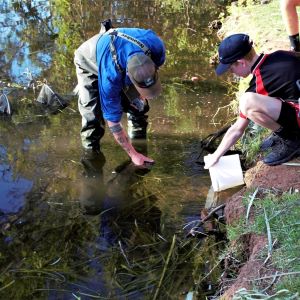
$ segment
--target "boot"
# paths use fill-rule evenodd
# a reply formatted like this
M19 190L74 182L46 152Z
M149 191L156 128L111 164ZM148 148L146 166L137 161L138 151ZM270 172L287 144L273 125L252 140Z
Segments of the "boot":
M106 161L104 154L99 150L99 151L90 150L84 149L83 153L81 157L81 162L84 168L84 173L86 177L92 178L101 177L103 174L103 167Z
M293 138L295 139L287 139L279 138L279 139L276 145L272 148L272 152L270 152L265 158L264 156L263 162L268 165L272 166L281 164L290 160L299 153L300 142L300 138L298 137Z
M89 150L97 152L96 153L100 151L100 140L103 136L105 131L104 126L101 125L100 122L96 122L92 123L92 121L90 124L83 127L80 134L81 135L81 139L82 145L85 150Z
M274 146L279 142L280 138L276 133L272 132L270 135L263 140L260 146L260 151L265 151L270 148Z

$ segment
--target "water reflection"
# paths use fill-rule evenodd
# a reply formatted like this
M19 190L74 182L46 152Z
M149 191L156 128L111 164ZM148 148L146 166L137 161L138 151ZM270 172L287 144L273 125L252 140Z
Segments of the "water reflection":
M208 30L207 23L219 15L220 6L224 5L224 1L176 1L168 0L130 1L126 0L112 1L77 0L73 1L5 1L0 4L0 21L2 26L0 63L1 89L10 84L9 98L14 112L11 118L0 122L1 155L0 170L6 187L0 186L1 192L16 196L17 201L13 209L14 214L1 223L1 235L0 244L1 258L0 297L4 299L63 299L103 297L111 299L146 299L158 292L160 297L169 296L177 299L181 293L195 287L194 282L205 269L194 262L203 259L206 249L202 249L201 257L196 257L201 244L199 240L186 240L182 228L185 223L198 218L205 203L210 186L210 176L192 160L199 150L198 140L217 129L227 117L226 112L215 117L217 107L226 105L229 99L223 96L227 87L215 78L213 70L208 62L217 40ZM63 95L70 94L75 86L75 69L73 65L73 53L80 43L99 31L99 21L111 17L117 26L153 28L167 44L168 58L166 66L162 69L163 95L151 103L148 146L144 151L157 162L151 170L141 170L127 163L127 157L107 134L101 142L102 155L95 157L82 156L80 142L80 118L75 100L70 103L70 109L58 110L54 114L36 105L38 90L26 89L30 78L26 75L31 74L35 80L42 81L45 77L53 89ZM217 257L213 239L208 254L210 258ZM211 201L220 203L226 198L220 197ZM192 75L200 79L196 82L191 81ZM165 265L170 252L170 264ZM165 267L167 276L162 276ZM21 214L15 213L21 209Z
M101 215L101 231L107 244L114 244L119 237L123 239L128 238L125 232L131 229L129 225L123 226L119 224L121 214L131 219L136 221L142 217L144 222L148 219L149 224L155 224L158 216L158 223L150 230L157 233L160 232L159 218L160 212L154 220L152 213L150 218L145 216L144 209L140 210L144 205L140 206L142 202L148 201L149 208L147 209L148 215L157 199L154 195L148 199L138 199L137 196L141 191L144 194L151 194L147 189L146 185L142 182L144 178L151 170L150 168L140 167L136 166L128 160L119 165L112 173L111 177L106 183L103 174L103 170L106 160L102 152L97 153L85 152L80 160L84 167L84 177L80 183L80 203L86 215ZM141 141L138 146L140 151L145 155L147 154L147 144ZM109 227L118 226L118 234L114 233ZM111 221L111 226L107 224ZM108 236L107 240L104 236Z
M0 145L0 215L5 214L17 213L21 210L24 205L25 201L26 193L30 191L33 185L33 182L22 177L17 174L14 174L12 167L7 162L7 151L4 145Z
M50 9L50 5L49 1L17 1L3 0L0 6L0 17L1 31L0 45L1 59L0 63L1 67L1 73L6 76L9 76L10 80L18 82L26 82L26 76L23 74L29 69L34 76L39 76L44 69L49 67L51 62L51 51L54 45L52 37L55 31L52 21L52 15Z
M2 213L6 214L7 213L15 213L19 212L24 205L25 201L26 193L30 191L32 187L33 183L25 178L13 178L13 174L11 169L9 165L5 164L0 164L0 189L1 193L0 198L0 214Z
M103 170L106 161L103 153L84 153L81 159L84 168L83 177L80 183L80 205L85 215L90 217L99 224L98 231L88 245L81 250L89 259L87 265L90 271L82 278L78 277L79 281L68 280L65 284L66 288L82 299L91 299L88 297L107 297L111 299L144 299L149 291L141 292L145 287L137 285L135 290L128 294L125 286L130 284L139 268L135 265L142 252L147 252L147 257L150 253L146 243L155 242L155 235L160 233L160 220L161 212L156 205L157 197L147 190L143 182L146 175L152 170L135 166L129 161L125 161L114 170L108 181L105 181ZM62 290L50 293L50 299L57 299L63 296ZM120 260L127 266L128 270L118 264ZM147 250L137 249L139 244ZM124 284L123 288L117 287ZM128 272L131 268L132 272Z
M91 152L89 153L85 153L81 159L81 163L83 164L85 172L85 177L80 183L80 195L79 197L81 205L86 213L92 215L96 215L100 213L103 209L103 202L105 199L106 193L106 189L103 178L103 167L105 163L105 157L102 152L96 153Z

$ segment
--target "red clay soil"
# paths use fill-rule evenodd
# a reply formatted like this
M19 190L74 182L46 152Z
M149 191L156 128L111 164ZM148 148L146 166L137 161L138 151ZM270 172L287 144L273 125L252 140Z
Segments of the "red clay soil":
M264 260L259 258L258 257L260 252L264 249L267 242L267 237L261 235L247 234L241 236L239 240L232 244L232 248L240 247L248 251L244 251L244 256L240 259L237 267L238 269L238 276L233 282L228 275L228 269L230 272L234 272L233 266L237 263L232 260L230 254L225 260L225 270L224 274L222 278L222 282L223 288L227 291L222 295L221 299L232 299L235 292L241 288L251 289L251 280L257 279L272 273L272 271L268 269L264 266Z
M267 237L249 233L241 237L240 239L232 243L231 248L234 249L239 246L244 256L238 265L231 259L230 253L225 260L225 271L222 280L222 285L225 292L220 298L224 300L231 299L236 291L242 288L251 288L251 280L271 274L272 270L265 267L264 262L258 255L267 245ZM281 191L289 191L291 188L300 190L300 166L285 165L273 166L268 166L259 161L254 167L248 170L245 174L245 179L246 187L235 194L226 202L225 212L226 224L231 225L242 217L246 215L246 209L242 203L242 199L246 191L251 188L275 189ZM230 279L228 275L235 267L237 276L235 280ZM300 157L288 163L297 163L300 165ZM252 218L250 214L250 223Z
M287 191L291 188L300 189L300 160L299 158L289 162L290 164L298 162L299 166L281 165L271 167L266 165L259 161L255 167L246 172L245 179L247 187L260 187L268 189L275 188L283 191Z

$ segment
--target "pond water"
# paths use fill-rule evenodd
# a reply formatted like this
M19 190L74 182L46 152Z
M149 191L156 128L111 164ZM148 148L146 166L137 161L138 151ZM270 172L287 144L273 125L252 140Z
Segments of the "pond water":
M204 231L197 237L188 236L187 224L200 220L201 208L218 206L231 192L212 194L209 174L198 161L201 139L222 127L228 119L226 108L216 115L218 108L228 104L226 84L216 77L209 63L210 56L214 54L218 40L208 26L225 8L226 3L220 0L198 1L147 0L131 1L66 1L14 1L4 0L0 6L1 37L0 50L0 88L7 96L14 112L11 117L0 117L0 223L1 229L0 252L0 299L184 299L189 291L201 299L213 292L220 275L217 256L223 242L216 234L207 236ZM150 103L148 140L136 142L135 146L157 162L150 170L142 170L132 165L123 150L116 144L108 131L101 142L102 155L95 157L83 155L79 136L81 121L73 91L76 84L73 56L74 49L99 30L99 21L111 17L117 27L141 27L154 29L166 43L167 61L161 72L164 93ZM66 109L47 109L35 102L42 82L46 79L52 88L71 103Z

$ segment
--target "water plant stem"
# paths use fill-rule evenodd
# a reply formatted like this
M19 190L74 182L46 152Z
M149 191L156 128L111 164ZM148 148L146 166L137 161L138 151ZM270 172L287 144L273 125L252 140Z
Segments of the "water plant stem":
M176 239L176 235L174 235L173 238L171 246L165 263L163 271L161 275L159 283L154 296L153 299L154 300L156 300L159 294L160 288L162 284L167 268L169 262L174 249Z

